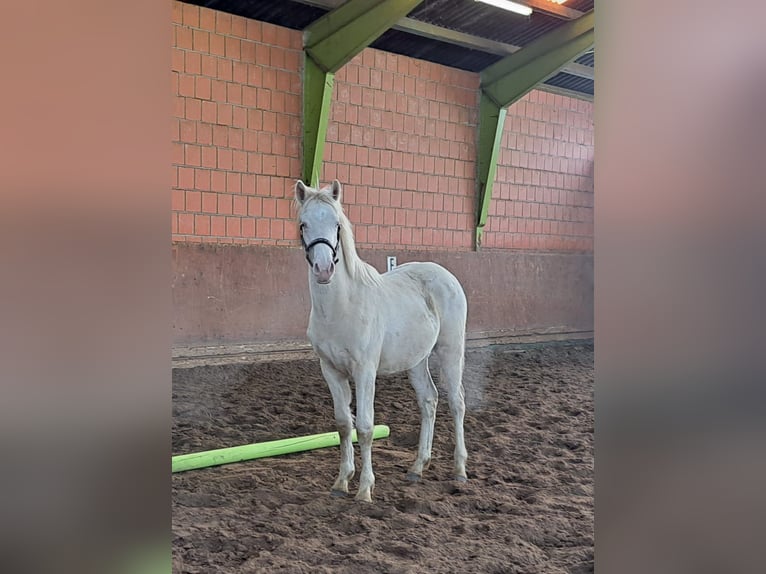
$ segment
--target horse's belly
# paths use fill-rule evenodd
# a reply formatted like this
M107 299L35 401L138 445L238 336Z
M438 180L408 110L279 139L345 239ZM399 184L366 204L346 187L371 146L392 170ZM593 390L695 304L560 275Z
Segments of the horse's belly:
M418 364L429 355L436 342L438 334L438 320L428 312L413 317L404 324L391 324L384 337L378 370L378 374L392 374L411 369Z

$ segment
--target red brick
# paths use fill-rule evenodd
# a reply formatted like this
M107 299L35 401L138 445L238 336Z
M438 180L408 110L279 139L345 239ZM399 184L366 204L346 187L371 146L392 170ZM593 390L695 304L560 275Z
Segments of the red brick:
M247 125L248 129L252 130L261 131L263 124L263 114L262 110L256 109L248 109L248 118Z
M227 102L233 104L242 104L242 89L241 85L234 83L227 83Z
M233 66L231 61L224 58L218 58L217 63L217 73L216 75L219 80L226 82L232 81L233 77Z
M241 174L234 172L227 172L227 180L226 184L227 192L232 193L241 193Z
M209 52L210 46L210 35L208 32L201 30L193 30L192 39L192 46L195 51L204 52Z
M185 58L184 56L185 52L181 50L176 48L172 48L171 67L172 72L178 72L183 73L185 70Z
M213 168L217 167L217 152L216 148L210 146L206 146L201 148L201 165L204 167Z
M194 189L194 169L186 167L178 167L178 184L179 188L184 189Z
M192 30L188 28L179 26L175 28L175 46L179 48L188 49L192 49L193 37Z
M291 213L292 201L288 199L276 199L276 217L283 219L287 219L291 218ZM345 196L345 189L344 194Z
M248 164L248 156L247 152L235 150L232 154L233 158L233 170L240 172L246 172ZM231 140L231 134L230 137Z
M233 124L233 113L231 104L225 104L221 103L217 105L217 120L218 124L230 126Z
M270 238L280 240L284 238L284 231L285 225L284 221L276 220L271 222L270 231Z
M201 212L201 193L197 191L185 191L185 211L197 212Z
M262 217L272 218L276 217L276 200L272 198L264 198L262 205Z
M222 216L210 216L211 226L211 235L222 237L226 236L226 218Z
M225 37L217 34L210 34L210 40L209 53L214 56L225 56Z
M173 142L172 147L172 151L171 160L174 165L181 164L184 162L184 149L183 144L177 142Z
M213 145L219 147L228 147L229 143L229 129L224 126L213 126ZM202 109L203 122L204 121L205 111L205 107L203 104Z
M211 227L210 216L202 215L194 215L194 230L196 235L202 235L206 236L211 234Z
M195 77L187 74L178 74L178 94L182 96L190 97L194 97L195 85Z
M240 237L242 234L242 226L241 221L239 217L226 217L226 235L229 237Z
M225 57L237 60L241 58L241 43L239 39L232 37L227 36L225 39Z
M198 6L196 6L184 3L181 10L182 17L182 21L185 26L196 27L200 27L200 10Z
M222 103L226 101L226 82L216 79L211 81L211 99L215 102Z
M223 148L217 148L217 163L216 168L224 170L229 170L233 169L232 158L232 150Z
M261 238L269 238L270 234L270 222L268 219L260 218L256 220L256 237Z
M277 119L280 114L275 113L273 110L273 103L271 104L272 111L263 111L262 119L263 119L262 129L265 131L271 132L273 133L277 131ZM277 92L272 92L272 97L274 97Z
M214 192L226 192L226 173L222 171L211 171L211 190ZM219 150L219 159L221 153L228 150ZM215 211L215 208L212 210Z
M185 98L176 96L173 99L174 106L173 111L173 116L176 118L185 118Z
M208 101L202 101L201 104L201 121L212 124L215 124L217 121L217 106L214 102Z
M194 184L195 189L205 191L210 191L211 187L211 174L210 170L204 169L195 169L195 186Z
M182 190L171 190L171 209L174 211L185 211L185 192Z
M178 233L183 234L189 234L189 235L194 233L194 215L186 213L178 213Z
M207 146L212 145L212 125L208 124L197 124L197 136L196 143Z
M237 215L247 215L247 197L243 196L235 196L233 199L233 213Z
M208 100L211 98L211 79L203 76L197 76L194 79L195 88L194 86L194 95L197 99L201 99Z
M195 166L201 166L201 148L198 146L190 144L185 144L184 149L184 163L188 165Z
M251 218L242 218L241 223L241 233L243 237L251 238L255 237L255 220Z

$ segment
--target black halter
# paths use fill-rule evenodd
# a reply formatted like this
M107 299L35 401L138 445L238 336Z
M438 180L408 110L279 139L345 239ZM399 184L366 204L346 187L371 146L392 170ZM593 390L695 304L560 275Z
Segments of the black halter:
M304 239L302 227L300 231L300 238L304 249L307 262L313 267L313 263L310 256L310 250L315 246L319 244L325 244L332 250L333 258L333 263L337 264L339 260L337 254L338 247L340 246L340 226L338 226L336 242L335 246L332 245L329 240L322 238L318 238L307 245Z

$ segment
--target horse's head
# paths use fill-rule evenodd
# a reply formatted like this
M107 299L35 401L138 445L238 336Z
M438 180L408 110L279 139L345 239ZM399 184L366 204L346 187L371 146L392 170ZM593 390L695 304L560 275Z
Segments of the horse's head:
M298 180L295 189L295 197L299 207L299 232L306 256L316 282L322 284L328 284L332 280L340 255L340 240L341 210L340 206L341 184L336 180L328 187L318 190L305 185L302 181Z

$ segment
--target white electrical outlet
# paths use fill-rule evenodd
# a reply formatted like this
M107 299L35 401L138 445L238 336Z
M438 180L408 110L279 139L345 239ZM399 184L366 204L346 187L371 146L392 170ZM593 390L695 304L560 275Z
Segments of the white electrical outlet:
M397 260L396 256L387 256L387 271L391 271L393 269L397 266Z

